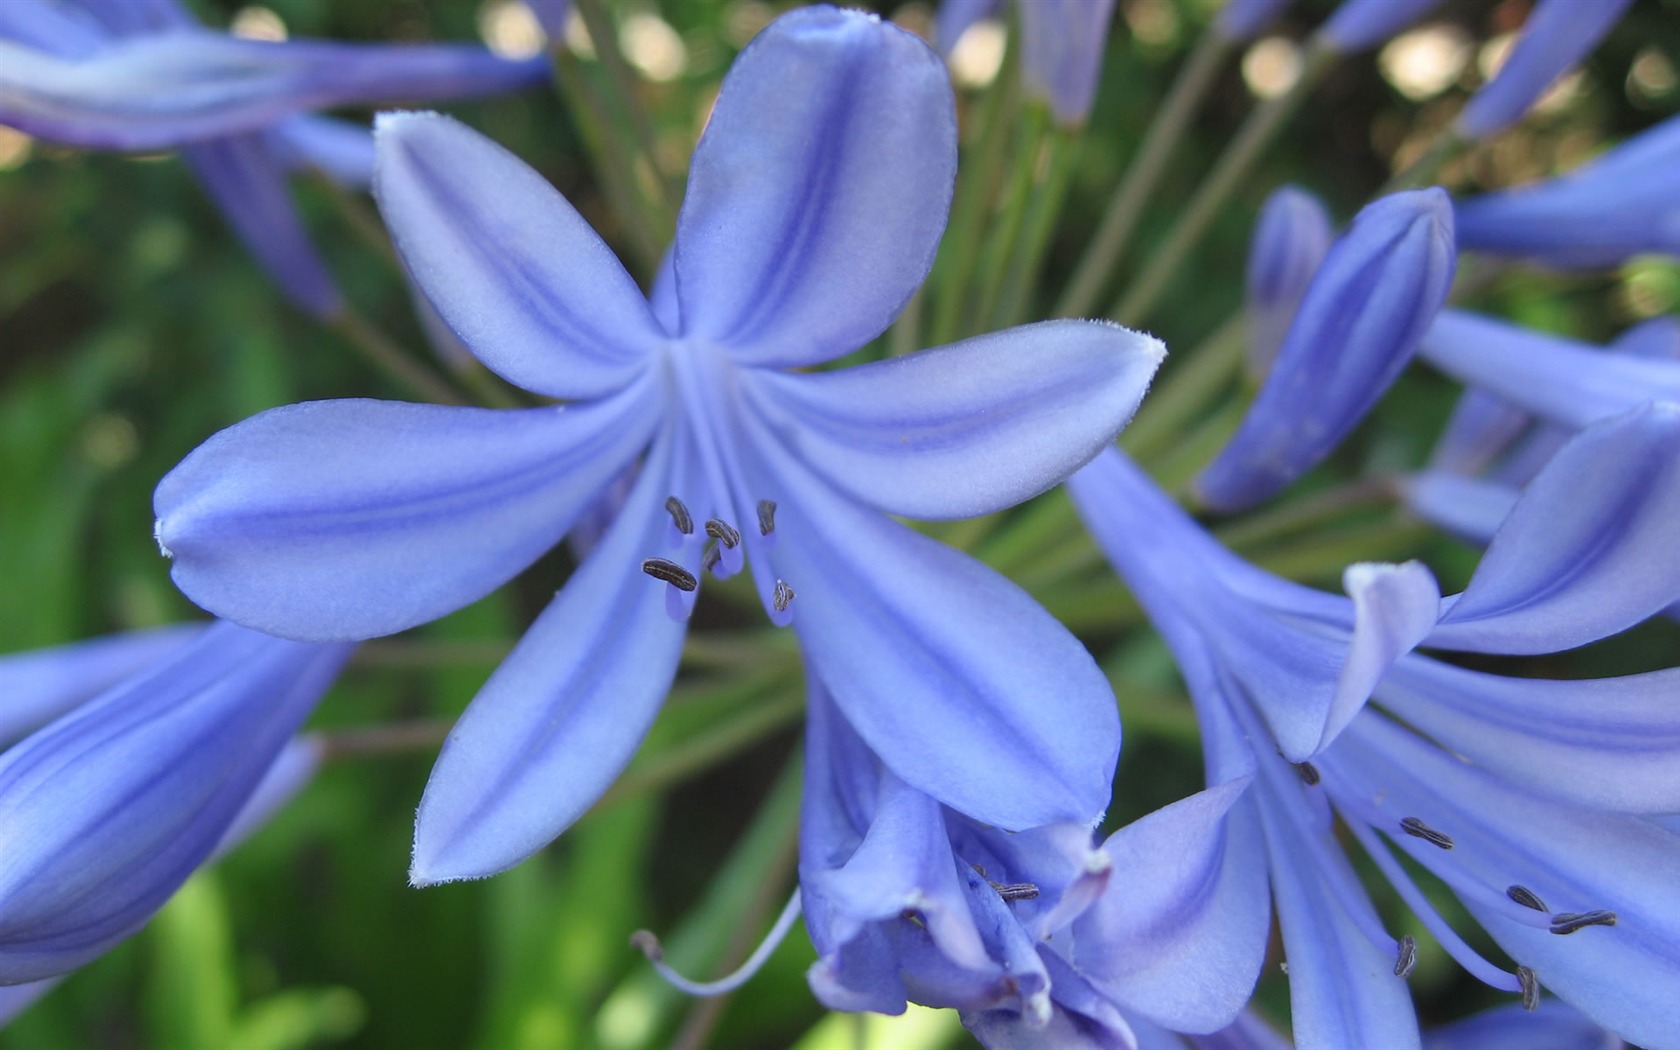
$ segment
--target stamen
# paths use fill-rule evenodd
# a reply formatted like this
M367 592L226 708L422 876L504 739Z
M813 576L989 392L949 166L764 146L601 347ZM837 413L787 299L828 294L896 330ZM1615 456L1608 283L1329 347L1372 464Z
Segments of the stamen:
M694 592L698 586L698 579L686 569L674 562L661 558L650 558L643 561L641 570L646 574L671 585L684 592Z
M716 569L721 559L721 550L715 545L707 547L702 557L702 570L716 573Z
M714 538L725 548L732 549L738 546L741 539L739 531L729 524L719 519L714 518L708 520L705 525L705 532Z
M1512 885L1507 888L1506 893L1511 900L1519 904L1536 911L1545 912L1549 910L1538 896L1532 891L1522 885Z
M736 971L718 980L707 982L696 982L682 976L663 961L663 949L658 939L651 931L641 930L631 936L631 944L642 952L666 981L679 990L697 997L711 997L731 993L752 978L781 943L800 914L801 895L797 887L770 931L755 951Z
M1519 965L1516 969L1516 975L1520 984L1522 997L1522 1003L1525 1010L1532 1012L1537 1009L1540 999L1540 985L1534 970L1526 966Z
M1304 761L1295 764L1296 770L1304 783L1309 786L1317 786L1320 782L1321 776L1318 770L1312 763Z
M693 519L686 505L674 495L667 498L664 506L671 516L675 527L684 535L692 535L694 531Z
M1399 939L1397 958L1393 971L1396 976L1403 979L1408 977L1415 968L1418 958L1418 953L1416 941L1411 935L1404 935Z
M1008 902L1012 901L1036 899L1040 894L1040 888L1034 883L1018 883L1002 884L995 882L989 882L1004 901Z
M761 535L768 536L774 531L774 519L777 506L776 501L765 499L757 501L757 519Z
M774 610L778 613L786 612L795 595L794 589L783 580L777 578L773 590L772 599Z
M1568 935L1590 926L1615 926L1618 920L1616 913L1606 910L1595 910L1582 913L1565 912L1554 914L1552 920L1551 933L1559 935Z
M1401 819L1400 828L1408 834L1422 839L1444 850L1451 850L1454 845L1453 839L1446 834L1431 828L1418 818L1409 816Z

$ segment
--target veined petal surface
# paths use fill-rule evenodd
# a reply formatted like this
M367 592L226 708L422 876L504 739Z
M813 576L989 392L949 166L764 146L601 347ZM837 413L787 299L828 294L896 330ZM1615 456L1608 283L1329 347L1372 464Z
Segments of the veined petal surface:
M1605 637L1654 614L1680 597L1680 548L1675 545L1675 523L1680 520L1680 405L1660 401L1588 428L1566 445L1529 486L1493 539L1468 586L1426 644L1504 653L1544 653L1570 648Z
M0 714L0 749L7 746L123 680L159 662L186 644L201 629L200 625L180 625L132 632L42 649L0 656L0 696L5 698Z
M675 266L685 336L713 341L745 364L791 366L821 362L854 351L884 330L927 275L946 222L957 163L953 98L943 63L919 39L872 15L817 5L783 15L741 53L724 81L714 112L693 157L676 239Z
M848 721L884 764L908 783L972 818L1012 830L1067 821L1088 822L1105 810L1120 737L1117 710L1107 683L1082 645L1019 588L980 563L858 505L834 491L779 449L760 446L761 489L777 497L777 568L798 593L794 624L805 652Z
M888 513L920 518L962 518L1006 508L1052 487L1110 443L1135 410L1166 350L1153 338L1112 325L1080 321L1051 321L995 333L904 357L823 373L792 373L746 370L741 383L757 414L748 423L765 428L759 438L794 450L806 464L845 492Z
M656 420L655 396L645 382L605 402L558 408L494 410L359 400L312 402L272 409L212 436L160 482L154 499L159 543L173 559L172 576L188 597L230 619L282 636L311 640L347 640L383 635L429 621L491 592L556 543L583 509L647 442Z
M485 877L506 870L547 844L580 817L622 771L654 719L674 677L687 624L667 614L665 585L639 571L642 558L665 553L672 528L660 504L672 489L670 435L660 440L613 526L476 697L451 732L436 763L419 808L410 879L416 885Z
M535 171L500 146L450 118L425 113L381 115L376 124L375 192L383 215L406 265L436 309L484 365L524 389L559 398L595 398L625 386L666 338L641 293L614 254L562 196Z

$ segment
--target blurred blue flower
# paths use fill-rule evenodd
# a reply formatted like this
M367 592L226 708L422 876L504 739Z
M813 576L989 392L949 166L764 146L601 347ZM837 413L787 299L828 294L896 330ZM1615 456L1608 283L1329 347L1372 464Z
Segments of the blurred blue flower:
M300 168L316 168L354 189L366 186L371 174L373 147L367 129L311 115L307 110L410 99L440 99L498 92L540 81L548 75L546 61L507 62L478 47L449 45L389 46L312 41L268 42L204 30L176 0L9 0L0 6L0 122L51 142L100 149L131 150L182 149L183 157L246 246L297 306L319 317L331 316L343 306L327 269L310 242L290 198L286 177Z
M1234 436L1194 482L1197 493L1208 505L1223 510L1243 509L1270 497L1322 459L1353 428L1400 373L1446 298L1455 268L1450 200L1441 189L1429 189L1392 194L1365 207L1328 251L1306 289L1265 382Z
M1015 5L1021 37L1021 75L1029 96L1047 103L1055 120L1064 126L1077 127L1084 125L1092 107L1112 19L1115 0L1031 0ZM998 15L1004 0L944 0L938 8L935 37L940 53L948 57L965 31L977 22Z
M1680 406L1651 405L1584 430L1535 480L1495 539L1464 593L1443 599L1421 565L1355 565L1344 579L1351 602L1272 577L1222 549L1119 453L1105 453L1069 480L1081 516L1177 656L1201 724L1210 784L1253 780L1228 817L1260 826L1288 960L1296 1038L1302 1046L1416 1045L1415 1018L1402 978L1415 960L1415 945L1387 934L1332 831L1339 818L1436 939L1475 977L1533 1001L1542 983L1604 1025L1635 1042L1665 1045L1680 1035L1680 1007L1666 991L1680 981L1680 925L1663 889L1680 876L1680 836L1646 818L1680 806L1680 713L1672 702L1679 668L1620 679L1566 682L1508 678L1453 666L1411 652L1419 645L1478 653L1533 654L1583 645L1644 619L1680 595L1680 555L1671 540L1680 511ZM1394 846L1440 878L1519 965L1515 976L1489 963L1451 930L1393 855Z
M1454 203L1459 248L1522 259L1560 270L1612 267L1641 252L1680 255L1680 117L1670 117L1566 175L1532 185L1468 198Z
M1632 0L1539 0L1507 57L1492 79L1475 93L1458 117L1457 128L1464 137L1475 139L1487 137L1516 122L1554 81L1563 75L1600 41L1626 10Z
M899 778L952 808L1007 829L1089 818L1105 805L1119 733L1111 692L1084 648L1019 589L988 569L886 517L963 517L1003 508L1050 487L1108 443L1132 413L1163 353L1158 342L1106 323L1048 322L842 371L804 371L859 348L883 331L927 273L946 218L956 158L952 95L938 58L914 37L868 16L817 6L783 16L740 55L695 154L671 260L648 303L596 234L541 177L485 138L435 114L385 117L379 135L378 199L409 270L445 319L485 364L516 384L572 405L501 411L355 400L289 405L213 436L164 479L157 490L158 536L187 595L235 620L286 636L323 640L377 636L421 624L490 593L547 551L639 460L635 482L581 566L464 714L443 750L420 808L412 876L419 884L492 874L530 855L579 817L629 759L667 692L703 572L728 577L750 560L759 598L774 623L795 625L809 660L852 725Z
M1441 0L1344 0L1316 34L1316 39L1335 51L1347 53L1372 48L1398 34L1437 6Z
M1259 380L1267 374L1297 314L1300 303L1331 246L1334 226L1321 201L1311 194L1293 186L1284 186L1273 192L1262 206L1250 246L1245 278L1245 322L1249 333L1248 362L1249 374Z
M218 621L113 687L83 702L0 755L0 983L17 984L52 977L89 962L138 929L221 844L243 835L304 777L298 756L282 757L295 732L336 676L351 647L288 642ZM79 672L75 647L55 654L68 678Z

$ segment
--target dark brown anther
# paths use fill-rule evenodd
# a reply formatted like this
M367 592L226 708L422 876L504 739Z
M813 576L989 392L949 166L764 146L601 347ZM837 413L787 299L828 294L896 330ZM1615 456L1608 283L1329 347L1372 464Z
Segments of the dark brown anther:
M1312 763L1303 761L1295 764L1295 768L1303 782L1308 786L1315 786L1319 784L1321 779L1320 773Z
M762 536L769 536L774 530L774 521L777 504L772 500L765 499L757 501L757 521Z
M739 545L741 539L740 534L734 527L719 519L714 518L707 521L704 528L707 534L716 539L723 547L732 549Z
M1417 943L1411 935L1406 935L1399 938L1397 957L1393 973L1403 979L1408 977L1415 968L1418 957Z
M1525 966L1518 966L1515 971L1521 987L1522 1003L1525 1010L1532 1012L1537 1009L1540 999L1540 985L1534 970Z
M674 495L667 498L665 502L665 507L672 518L676 528L684 535L692 535L694 531L692 516L684 503Z
M1017 883L1003 884L995 882L989 883L1005 902L1036 899L1040 894L1040 888L1034 883Z
M1507 888L1506 893L1511 900L1525 907L1538 911L1544 912L1549 910L1541 899L1532 891L1522 885L1512 885Z
M795 596L794 589L783 580L778 579L774 585L772 597L773 606L776 612L785 612Z
M642 561L642 571L648 575L676 587L685 592L694 592L698 586L698 578L681 566L664 558L652 558Z
M707 547L702 557L702 564L701 566L703 571L714 571L721 560L721 551L715 544Z
M1616 913L1606 910L1594 910L1582 913L1566 912L1553 914L1550 932L1557 935L1568 935L1590 926L1614 926L1618 922Z
M1453 839L1446 834L1431 828L1418 818L1414 817L1404 817L1400 822L1400 827L1408 834L1425 840L1441 849L1448 850L1452 849L1454 844Z

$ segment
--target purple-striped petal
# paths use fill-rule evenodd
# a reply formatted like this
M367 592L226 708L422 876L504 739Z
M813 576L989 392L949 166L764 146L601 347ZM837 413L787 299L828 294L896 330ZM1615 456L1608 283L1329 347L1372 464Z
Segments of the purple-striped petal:
M1559 651L1605 637L1650 616L1680 598L1680 549L1674 542L1675 521L1680 521L1680 405L1659 402L1588 428L1567 445L1530 485L1494 538L1469 585L1428 640L1429 645L1486 652L1535 653Z
M1469 138L1485 138L1518 121L1550 84L1579 62L1619 20L1632 0L1539 0L1523 27L1522 33L1493 79L1476 92L1458 116L1457 127Z
M869 14L811 6L780 17L740 54L726 78L708 127L694 154L676 240L675 267L685 336L717 343L743 363L782 366L814 364L851 352L884 331L928 273L947 218L956 165L956 133L952 94L942 62L919 39Z
M640 384L609 401L561 408L491 410L358 400L311 402L268 411L211 437L160 482L155 498L158 541L173 559L172 574L183 593L222 616L283 636L319 641L374 637L426 622L491 592L555 544L600 491L646 443L656 422L657 402L649 384Z
M648 358L666 338L636 285L603 241L549 183L510 152L454 120L434 114L385 114L376 122L376 196L404 262L433 305L480 360L509 381L534 392L562 398L592 398L621 388L647 367Z
M1008 330L900 358L823 373L746 372L741 381L762 429L759 439L791 448L805 463L852 496L890 513L922 518L959 518L987 513L1016 504L1055 485L1109 444L1133 413L1165 351L1156 339L1112 325L1079 321L1052 321Z
M201 630L201 625L181 625L132 632L0 657L0 696L5 700L0 712L0 748L4 748L101 693L126 678L156 664L178 650Z
M1090 821L1106 808L1120 734L1115 705L1105 680L1083 647L1020 589L983 565L840 496L778 449L761 448L762 488L778 500L776 566L798 595L794 622L806 654L852 726L891 770L912 785L977 820L1014 830L1043 824Z
M1332 244L1333 231L1331 219L1320 199L1296 187L1286 186L1274 191L1263 205L1255 227L1247 261L1245 288L1245 318L1249 330L1248 361L1250 375L1264 378L1283 343L1305 293Z
M543 847L584 814L629 761L657 713L674 677L686 625L667 614L665 585L639 571L643 558L671 555L672 529L661 503L672 490L670 436L657 445L616 522L467 708L444 744L419 807L410 877L415 886L484 877L506 870Z

